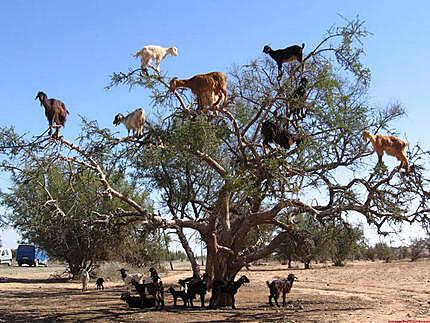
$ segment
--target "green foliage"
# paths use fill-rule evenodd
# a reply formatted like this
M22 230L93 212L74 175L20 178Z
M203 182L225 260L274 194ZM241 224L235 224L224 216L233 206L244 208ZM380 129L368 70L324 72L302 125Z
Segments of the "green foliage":
M363 230L359 227L354 227L347 223L341 221L335 220L323 224L306 215L302 215L299 220L298 224L287 239L282 244L277 253L277 257L281 259L286 259L299 260L303 262L306 268L309 268L311 261L316 260L325 261L331 258L335 266L343 266L346 260L359 250L363 239Z
M364 239L362 227L353 227L347 223L339 222L335 222L330 225L329 232L330 239L329 243L330 247L330 252L332 256L333 262L335 266L343 266L346 259L347 259L361 248L360 242Z
M422 238L416 238L411 241L410 248L411 261L415 261L421 257L426 248L428 248L428 242L426 239Z
M21 176L13 176L13 184L8 193L2 193L2 204L10 210L9 219L13 226L21 233L24 240L38 245L49 254L51 258L66 261L72 274L77 275L82 268L93 269L100 261L114 258L123 253L123 249L130 237L140 236L135 230L134 226L121 219L116 219L107 223L101 221L99 214L109 213L113 209L120 207L128 207L118 200L111 200L104 198L93 173L88 171L77 172L70 164L57 162L46 169L42 167L38 168L27 167ZM116 174L111 176L113 183L132 196L134 190L120 175ZM142 197L134 196L135 199L143 202ZM48 161L40 160L41 164Z
M379 260L383 260L388 263L392 261L394 257L394 252L392 248L385 243L381 242L378 243L377 242L373 248L375 255L375 257L379 259Z
M161 262L170 260L181 259L184 257L184 253L170 253L166 247L170 241L166 241L164 237L159 230L147 226L145 227L134 228L134 233L129 236L123 243L121 250L118 254L118 259L131 264L136 267L147 267L154 266L159 267Z

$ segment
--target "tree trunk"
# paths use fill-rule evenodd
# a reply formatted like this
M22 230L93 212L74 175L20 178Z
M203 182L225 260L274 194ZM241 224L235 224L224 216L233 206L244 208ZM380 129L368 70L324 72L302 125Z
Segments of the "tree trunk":
M181 243L189 260L192 267L193 275L198 276L200 276L200 267L196 258L192 250L184 233L182 228L178 228L177 227L176 232Z
M292 267L292 258L290 255L288 258L288 269L291 269Z
M214 255L208 247L207 263L212 266L213 277L213 281L210 281L210 286L211 288L214 282L222 281L223 282L235 280L237 273L243 268L236 265L235 264L233 255L228 253L222 252L218 252ZM217 308L226 306L230 307L232 305L230 297L226 297L226 295L217 295L218 290L216 288L212 288L211 302L215 302ZM217 296L214 298L212 297Z

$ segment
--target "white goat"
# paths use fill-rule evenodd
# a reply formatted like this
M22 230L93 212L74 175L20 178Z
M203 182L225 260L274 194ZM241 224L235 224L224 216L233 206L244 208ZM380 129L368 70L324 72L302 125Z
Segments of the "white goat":
M88 285L90 280L89 274L87 270L83 269L81 273L82 291L83 292L87 290L88 289Z
M149 45L144 47L133 55L137 58L140 57L141 61L141 67L145 72L150 65L152 60L155 60L157 64L155 69L160 73L160 64L163 59L168 55L177 56L178 52L177 47L170 47L166 48L156 45Z
M118 124L123 123L127 129L129 137L131 129L133 132L133 136L135 136L139 137L143 135L143 129L146 119L146 117L145 112L143 108L137 108L137 109L130 113L126 116L125 117L120 113L115 116L113 123L115 126L120 125Z
M139 273L132 274L128 274L127 270L123 268L120 269L122 280L130 293L133 285L132 282L134 281L140 284L142 281L143 275Z

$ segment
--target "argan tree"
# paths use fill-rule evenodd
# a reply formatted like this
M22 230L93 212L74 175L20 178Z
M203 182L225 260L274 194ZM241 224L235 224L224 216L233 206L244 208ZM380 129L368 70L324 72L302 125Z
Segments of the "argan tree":
M196 273L200 270L186 236L190 232L197 232L206 245L207 258L206 271L212 279L232 279L244 266L270 254L292 233L297 215L306 213L320 221L361 216L380 233L403 222L419 222L428 228L428 181L423 175L423 165L428 155L412 143L408 152L413 171L406 173L395 167L375 167L377 159L369 145L362 138L362 131L393 133L389 122L403 115L403 109L396 104L379 111L370 106L367 93L371 73L360 61L363 52L362 41L368 34L361 20L355 19L342 26L330 28L316 47L306 46L304 75L309 80L306 100L296 98L293 94L301 78L300 67L295 64L285 65L284 77L278 82L276 63L264 56L245 65L232 67L228 75L229 95L227 104L218 115L196 110L195 100L188 91L169 92L170 75L152 72L145 76L139 69L131 69L126 73L113 73L111 86L124 85L134 88L143 87L150 91L154 109L161 119L152 120L143 137L118 139L109 129L101 129L96 123L84 120L81 135L75 142L66 137L38 144L38 139L29 139L33 146L31 154L66 159L71 163L96 174L102 194L107 198L119 199L130 208L118 208L99 216L107 223L120 217L128 217L141 223L175 231ZM260 131L263 120L279 118L290 131L302 137L302 145L287 149L274 146L266 152L263 148ZM1 152L10 154L6 167L18 167L16 162L28 159L28 141L9 129L3 128L0 135ZM111 173L122 172L136 185L154 193L156 212L152 212L111 182ZM306 115L303 119L292 112L302 108Z

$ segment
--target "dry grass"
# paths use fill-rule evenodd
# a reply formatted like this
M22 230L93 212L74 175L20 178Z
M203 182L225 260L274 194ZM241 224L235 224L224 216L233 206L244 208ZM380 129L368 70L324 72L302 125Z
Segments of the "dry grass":
M24 321L93 321L104 322L108 321L171 322L200 322L217 321L221 322L288 321L296 322L311 321L348 321L385 322L390 319L397 320L430 319L430 260L423 260L415 263L407 262L385 263L357 262L342 268L329 267L306 270L296 269L288 271L286 266L276 265L254 267L251 271L243 272L250 278L251 283L241 288L236 298L238 309L209 310L173 308L170 293L166 297L166 309L161 312L150 310L128 309L119 297L123 287L121 281L110 281L105 284L105 291L96 291L92 281L90 291L82 294L80 283L48 279L54 271L62 272L63 268L0 267L0 276L6 279L0 279L0 321L9 322ZM269 308L268 303L268 293L264 281L277 276L285 276L291 271L299 278L288 297L289 302L285 308ZM175 284L179 278L190 276L190 270L176 266L175 271L169 271L162 275L165 285Z

